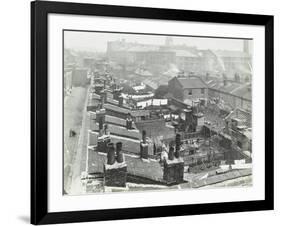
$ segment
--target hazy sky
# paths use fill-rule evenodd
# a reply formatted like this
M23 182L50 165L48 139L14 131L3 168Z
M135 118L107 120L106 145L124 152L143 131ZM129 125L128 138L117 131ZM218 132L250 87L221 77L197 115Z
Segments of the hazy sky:
M110 33L88 32L66 31L64 33L64 44L66 48L72 48L78 50L83 50L104 52L106 51L107 41L112 41L124 39L128 42L136 42L146 44L158 44L156 45L164 44L166 37L167 36L147 35L123 34L117 33ZM236 50L240 51L243 50L243 40L239 39L231 39L213 38L191 37L181 37L173 36L173 44L185 44L189 46L195 46L199 49L211 49L215 50L219 49L230 50Z

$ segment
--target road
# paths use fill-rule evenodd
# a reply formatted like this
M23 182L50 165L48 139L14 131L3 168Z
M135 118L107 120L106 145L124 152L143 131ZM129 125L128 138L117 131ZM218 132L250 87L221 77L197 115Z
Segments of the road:
M64 104L64 191L69 192L71 184L71 180L73 171L73 162L75 161L78 145L80 134L80 132L82 125L84 108L87 95L87 89L83 87L74 87L70 96L65 97ZM77 133L76 136L70 137L69 134L70 129L74 130Z
M72 171L71 186L69 192L70 195L73 194L77 195L83 193L83 189L81 181L81 172L85 170L86 159L87 149L87 141L89 125L88 120L89 120L86 108L87 106L88 99L89 89L87 89L86 96L84 103L84 107L82 113L81 113L83 118L82 121L82 125L80 131L74 160L72 164Z

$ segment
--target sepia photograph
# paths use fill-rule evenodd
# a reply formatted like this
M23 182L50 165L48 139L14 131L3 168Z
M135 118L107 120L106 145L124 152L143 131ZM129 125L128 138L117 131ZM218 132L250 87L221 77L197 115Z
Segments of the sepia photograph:
M118 192L138 192L189 189L208 189L252 186L252 142L252 82L253 76L252 69L253 39L214 37L156 34L127 33L78 30L63 30L63 37L63 165L63 195L85 195Z

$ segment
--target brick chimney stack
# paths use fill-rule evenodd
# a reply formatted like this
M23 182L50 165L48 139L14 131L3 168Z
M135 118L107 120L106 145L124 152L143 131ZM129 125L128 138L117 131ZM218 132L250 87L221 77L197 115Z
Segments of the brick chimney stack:
M123 105L123 97L120 95L118 98L118 103L119 107L122 107Z
M180 134L176 134L176 139L175 140L176 146L175 157L178 158L180 157L180 152L181 138Z
M126 120L126 127L128 130L132 129L132 119L130 113L128 113Z
M103 117L99 117L99 122L98 120L99 124L99 131L102 131L103 129L104 118Z
M148 143L146 143L146 132L147 131L143 130L142 135L142 140L140 144L140 157L144 159L148 159Z
M175 147L171 146L170 145L168 155L168 159L172 161L174 160L174 148Z
M104 135L108 135L108 124L104 124L103 128L104 134Z
M101 98L103 104L107 102L107 92L108 91L104 90L100 92Z
M164 163L163 180L166 181L167 184L178 184L184 181L184 163L183 159L179 156L180 144L180 136L178 133L176 136L176 150L174 153L174 148L171 143L170 146L169 150L168 157Z
M103 132L104 127L105 117L105 109L99 109L101 110L97 110L96 113L96 122L100 123L99 124L99 132L101 136L104 135L104 130Z
M114 187L126 187L127 173L127 166L125 162L124 161L123 156L121 152L122 148L122 144L123 143L119 142L116 145L116 149L117 155L116 160L117 158L117 162L115 162L115 152L113 143L108 144L107 160L107 164L104 164L104 182L105 186Z

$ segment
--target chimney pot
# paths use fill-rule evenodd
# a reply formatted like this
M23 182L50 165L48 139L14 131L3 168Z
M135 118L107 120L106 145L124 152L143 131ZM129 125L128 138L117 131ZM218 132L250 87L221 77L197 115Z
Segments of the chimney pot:
M168 159L172 161L173 159L174 161L174 147L170 146L168 155Z
M122 163L124 161L122 151L122 142L118 142L116 143L116 147L117 161L118 163Z
M103 117L100 117L99 120L99 130L101 131L103 128L103 120L104 122Z
M120 107L123 106L123 97L121 96L119 96L118 103Z
M146 131L144 129L142 132L142 139L143 143L146 143Z
M126 127L128 130L132 129L132 120L130 116L130 114L128 114L128 117L126 119Z
M109 165L113 165L115 162L115 152L113 143L109 143L107 146L107 164Z

